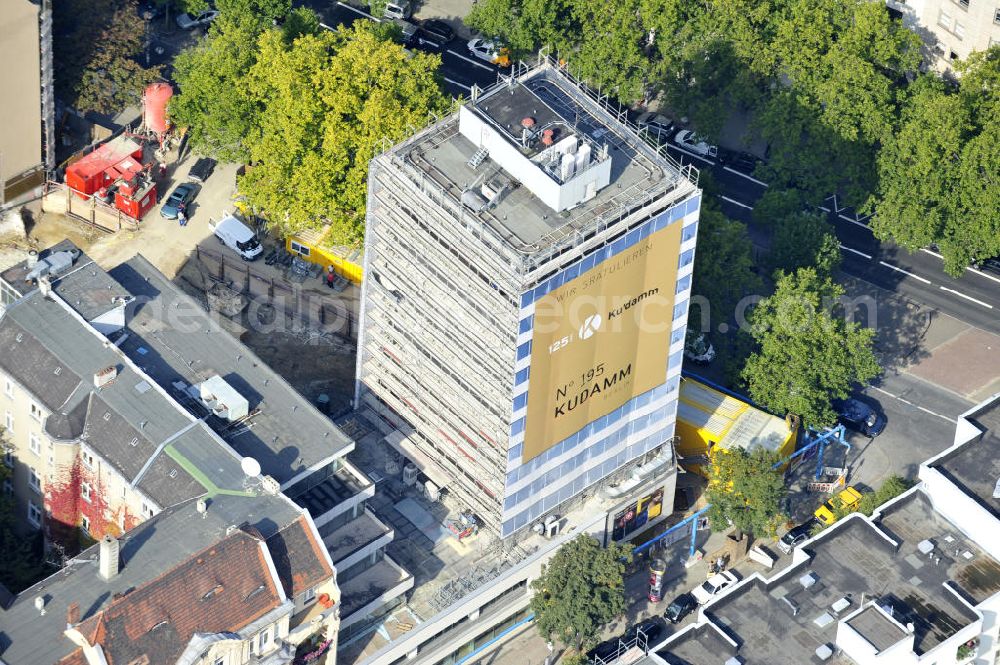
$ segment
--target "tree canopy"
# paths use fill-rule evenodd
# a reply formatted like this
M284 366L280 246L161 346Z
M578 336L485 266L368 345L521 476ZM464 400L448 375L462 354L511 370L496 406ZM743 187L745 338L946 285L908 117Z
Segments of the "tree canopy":
M631 549L626 545L614 543L605 548L593 537L582 534L561 547L543 569L541 575L531 582L533 593L531 605L538 631L546 639L556 639L579 650L595 643L604 625L624 613L626 606L624 591L625 562L631 560Z
M398 141L414 128L424 126L432 114L444 114L452 103L442 90L436 70L441 60L435 54L409 54L366 21L332 31L318 29L318 24L300 9L293 10L280 29L247 19L245 8L228 14L224 11L205 42L178 58L177 77L181 90L170 106L175 121L189 127L193 149L222 159L246 162L252 166L238 184L250 204L268 218L273 232L280 235L329 222L333 224L332 241L357 245L362 240L368 163L384 140Z
M840 315L838 302L844 291L827 276L821 276L814 268L800 268L795 273L779 275L775 293L758 304L749 317L756 348L747 361L742 374L751 398L777 414L791 413L800 416L806 425L814 427L833 426L837 416L831 406L831 399L846 398L855 383L865 383L879 374L881 369L872 350L874 331L845 321Z
M92 111L112 115L140 102L145 85L160 78L160 67L144 67L142 60L145 44L146 22L139 14L136 0L68 0L54 3L53 12L55 38L53 44L54 56L58 65L54 70L56 94L65 102L80 111Z
M878 238L893 240L912 251L935 242L944 257L946 271L957 277L971 261L1000 255L1000 125L1000 46L995 46L988 51L975 53L962 66L962 76L957 85L948 83L933 75L922 75L909 89L898 131L887 138L878 158L878 192L870 203L876 214L869 224Z
M782 470L773 468L780 460L777 454L759 447L750 452L740 449L714 451L709 469L706 496L711 505L708 514L711 527L717 531L725 530L731 524L741 531L761 536L771 536L782 521L781 504L787 492Z

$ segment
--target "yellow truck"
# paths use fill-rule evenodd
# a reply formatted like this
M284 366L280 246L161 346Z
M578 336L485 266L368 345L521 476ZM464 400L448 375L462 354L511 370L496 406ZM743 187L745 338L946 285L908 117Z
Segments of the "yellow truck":
M819 508L815 511L814 516L827 527L837 521L838 515L856 510L860 504L862 495L854 486L849 486L827 501Z

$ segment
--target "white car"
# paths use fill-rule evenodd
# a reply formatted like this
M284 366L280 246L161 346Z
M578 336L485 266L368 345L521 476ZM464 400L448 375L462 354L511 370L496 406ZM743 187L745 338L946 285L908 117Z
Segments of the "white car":
M410 18L412 14L412 7L409 0L388 0L385 4L383 12L383 18L388 19L400 19L404 20Z
M185 30L193 29L197 27L206 26L213 22L219 16L219 11L210 9L201 12L193 16L187 13L180 14L176 19L177 26Z
M681 130L674 138L674 142L680 146L690 151L703 156L712 157L717 157L718 152L718 148L709 144L699 137L692 130Z
M734 585L739 581L735 574L730 571L722 571L708 579L701 585L692 590L691 593L699 605L704 605L724 590Z
M467 47L470 53L475 57L490 63L504 66L509 63L509 54L507 49L495 41L482 38L474 38L467 43Z

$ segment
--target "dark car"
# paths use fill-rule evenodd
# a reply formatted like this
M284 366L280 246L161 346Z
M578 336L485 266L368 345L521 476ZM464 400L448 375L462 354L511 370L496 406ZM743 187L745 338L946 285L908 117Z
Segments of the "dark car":
M187 206L194 198L197 191L197 186L190 183L183 183L175 188L166 201L162 204L160 212L161 216L168 219L176 219L180 210L182 205Z
M657 639L663 631L662 625L654 620L646 620L635 625L628 629L621 638L622 642L627 646L633 643L638 637L638 644L643 645L654 645Z
M747 152L728 152L723 155L723 164L734 170L751 175L762 161L757 156Z
M196 182L203 183L208 179L213 172L216 165L216 161L210 158L202 157L197 160L190 170L188 175L188 179Z
M991 257L980 261L974 266L979 269L983 269L1000 274L1000 257Z
M781 551L787 554L791 552L794 548L809 538L816 523L816 519L811 519L806 522L794 527L784 534L778 542L778 546Z
M587 653L588 662L609 662L618 656L620 649L620 641L617 637L601 643L589 651Z
M887 421L885 416L878 413L868 405L854 398L835 402L833 406L841 423L866 436L873 437L879 436L885 428Z
M688 593L682 593L673 600L668 606L664 614L664 618L672 624L676 624L683 620L689 613L698 607L697 601Z
M455 37L455 32L453 28L444 21L433 19L429 19L421 22L417 31L416 40L419 45L428 45L436 48L440 48L452 41Z

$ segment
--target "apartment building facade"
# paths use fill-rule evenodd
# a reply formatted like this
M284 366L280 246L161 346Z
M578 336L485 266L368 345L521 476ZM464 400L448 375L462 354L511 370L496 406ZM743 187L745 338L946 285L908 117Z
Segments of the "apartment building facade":
M925 44L928 62L936 70L953 73L955 62L967 59L973 51L983 51L1000 44L1000 3L995 0L887 0L887 7L901 18L904 24L919 35Z

